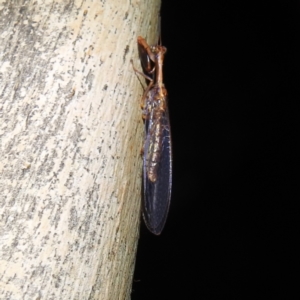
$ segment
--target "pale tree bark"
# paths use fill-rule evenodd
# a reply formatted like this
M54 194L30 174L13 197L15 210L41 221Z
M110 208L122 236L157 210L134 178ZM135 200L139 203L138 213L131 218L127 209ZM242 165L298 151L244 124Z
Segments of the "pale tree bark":
M156 39L160 0L127 0L91 1L9 0L0 4L0 299L129 299L140 223L141 174L141 160L140 153L143 137L143 127L139 105L142 89L130 63L132 57L139 66L136 41L138 35L145 36L150 43Z

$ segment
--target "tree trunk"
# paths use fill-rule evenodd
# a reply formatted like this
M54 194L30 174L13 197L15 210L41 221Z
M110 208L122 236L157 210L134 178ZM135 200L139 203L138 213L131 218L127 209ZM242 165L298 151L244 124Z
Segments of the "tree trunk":
M132 57L138 66L136 38L140 35L147 38L150 43L156 40L160 0L102 1L15 1L0 2L0 299L129 299L140 223L141 174L141 162L140 151L143 141L143 127L139 102L143 90L129 62Z

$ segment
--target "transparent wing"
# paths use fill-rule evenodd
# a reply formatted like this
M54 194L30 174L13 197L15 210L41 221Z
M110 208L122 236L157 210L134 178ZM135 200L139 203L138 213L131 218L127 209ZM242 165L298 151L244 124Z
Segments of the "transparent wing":
M152 117L145 121L145 130L146 136L144 150L143 182L144 196L143 215L146 225L151 232L157 235L160 234L165 224L168 213L170 203L172 180L172 154L169 117L168 111L165 111L161 116L159 120L152 120ZM147 169L148 158L150 154L149 152L154 147L149 147L153 138L152 133L155 132L155 128L159 123L162 125L161 144L160 152L157 168L157 179L153 182L148 178Z

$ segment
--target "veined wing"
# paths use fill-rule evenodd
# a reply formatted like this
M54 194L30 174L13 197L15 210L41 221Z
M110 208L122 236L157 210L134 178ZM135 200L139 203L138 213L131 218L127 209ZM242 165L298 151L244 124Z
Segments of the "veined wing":
M143 215L146 225L151 232L157 235L160 234L165 224L169 208L171 195L172 177L172 154L169 115L167 108L163 111L155 118L155 111L151 111L149 118L145 120L145 132L146 134L144 150L143 175L144 202L143 209ZM159 151L159 153L152 153Z

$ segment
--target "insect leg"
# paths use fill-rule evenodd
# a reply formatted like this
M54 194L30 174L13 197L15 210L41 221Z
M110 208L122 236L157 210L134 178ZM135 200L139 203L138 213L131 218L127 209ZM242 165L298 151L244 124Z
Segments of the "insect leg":
M148 55L150 59L154 62L156 61L155 56L151 49L151 48L147 43L145 39L139 36L137 40L139 47L140 47L144 48Z
M133 62L131 58L131 63L134 71L136 72L134 73L137 73L142 76L146 79L150 81L151 82L153 82L153 79L149 76L148 76L142 72L141 72L135 68Z
M150 82L146 89L144 89L144 93L140 101L140 105L143 110L145 109L146 105L146 101L145 101L149 92L152 87L154 83L153 79L145 74L139 71L135 68L132 59L131 61L134 72L139 74L145 78L150 81ZM147 118L146 114L143 114L143 119L145 119Z

